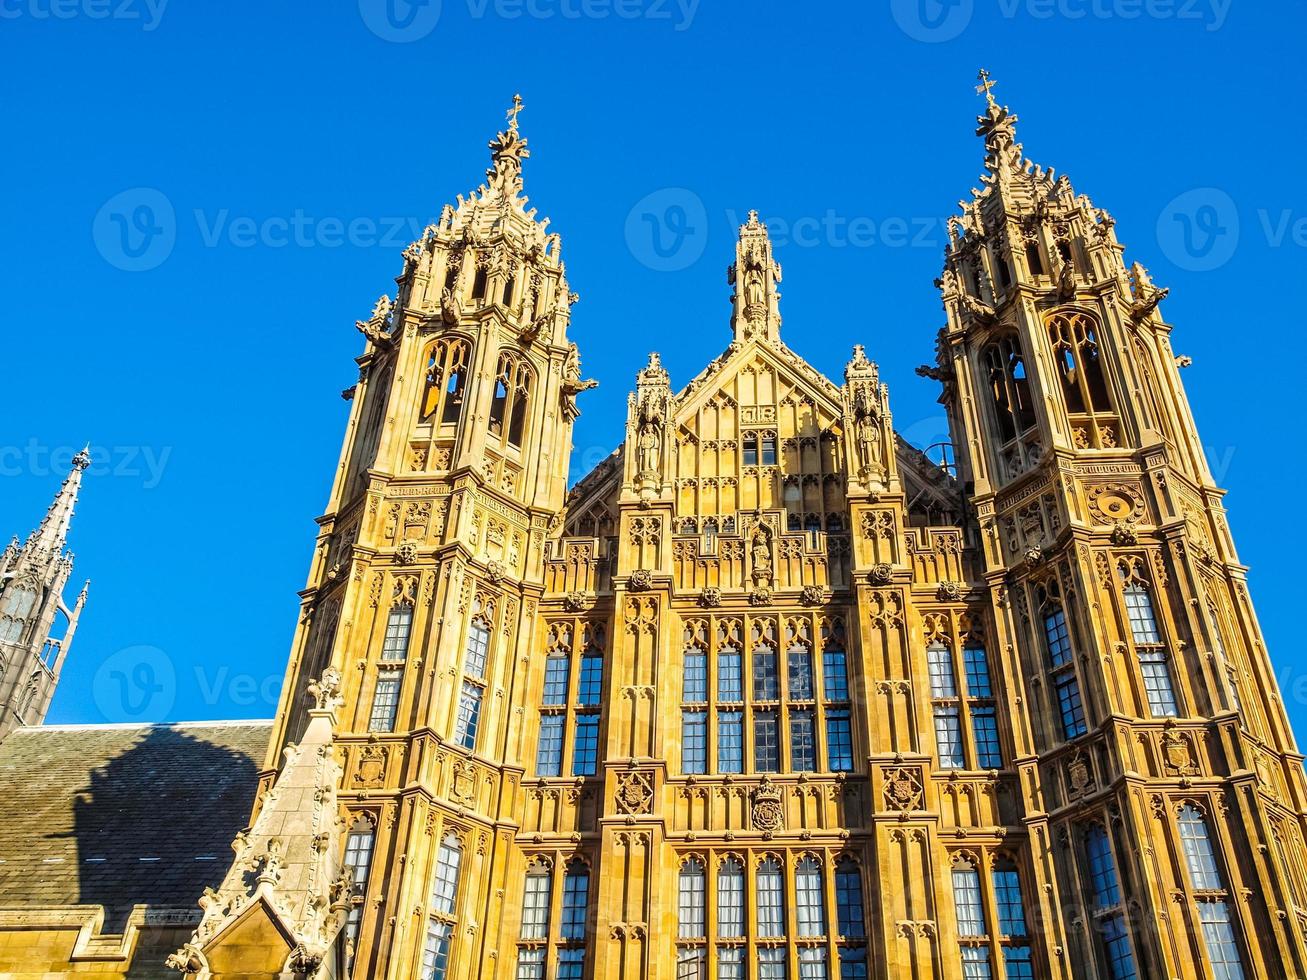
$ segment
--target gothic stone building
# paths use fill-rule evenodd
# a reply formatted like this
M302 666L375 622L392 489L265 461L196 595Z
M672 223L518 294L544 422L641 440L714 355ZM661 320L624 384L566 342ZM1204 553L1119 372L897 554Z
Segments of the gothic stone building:
M230 827L236 862L215 864L192 917L164 889L144 880L131 916L147 947L83 924L77 963L46 956L66 908L31 909L8 887L0 963L9 976L162 975L163 928L178 940L168 966L194 978L355 977L420 980L1007 978L1011 980L1282 980L1307 976L1307 861L1303 772L1214 481L1206 464L1159 304L1167 292L1125 260L1110 215L1022 155L1012 116L985 87L983 185L953 222L940 287L946 317L931 368L950 420L957 465L941 469L895 434L886 386L860 347L838 383L821 376L782 340L778 260L756 215L740 231L733 266L730 346L679 390L653 354L629 397L625 443L569 491L566 469L583 376L567 334L572 294L556 234L525 205L517 114L493 142L489 178L406 250L397 292L357 326L366 339L340 461L318 537L285 684L247 829ZM28 728L7 740L3 756L47 737ZM230 802L213 807L220 830L230 825Z

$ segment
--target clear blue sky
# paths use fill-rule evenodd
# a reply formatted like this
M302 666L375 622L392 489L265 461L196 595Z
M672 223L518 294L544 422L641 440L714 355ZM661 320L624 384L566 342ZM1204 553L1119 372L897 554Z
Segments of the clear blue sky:
M560 233L577 304L571 333L601 388L584 396L573 477L611 448L621 431L627 389L653 347L682 384L728 342L726 270L737 224L750 207L772 222L784 271L785 338L833 378L857 341L883 366L900 431L922 444L944 433L935 387L912 372L931 355L942 312L931 280L940 272L943 223L980 173L975 70L990 67L1032 158L1056 167L1117 218L1120 238L1172 293L1163 312L1176 325L1175 348L1196 361L1184 375L1218 479L1229 488L1234 529L1296 725L1307 733L1307 681L1291 627L1301 604L1299 580L1276 555L1294 536L1267 519L1292 517L1302 505L1303 455L1283 421L1298 417L1296 386L1280 382L1302 334L1304 104L1290 79L1307 27L1303 5L1232 0L927 0L863 4L638 0L388 0L203 4L138 0L0 0L0 70L4 77L3 412L0 416L0 533L26 535L54 492L71 453L87 441L101 449L72 529L78 576L94 579L87 611L51 715L52 722L269 716L274 709L315 529L337 456L361 338L352 327L400 272L400 250L446 201L478 184L511 94L523 92L527 192ZM668 217L657 244L640 217L652 209ZM128 704L115 686L122 675L144 682Z

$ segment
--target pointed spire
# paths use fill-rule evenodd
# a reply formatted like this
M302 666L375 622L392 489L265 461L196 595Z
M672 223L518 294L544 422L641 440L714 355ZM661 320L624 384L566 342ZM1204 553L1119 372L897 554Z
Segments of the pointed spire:
M27 547L30 552L45 552L56 554L63 551L81 483L82 474L91 464L89 444L73 457L70 471L40 525L29 538Z
M499 132L489 145L492 157L492 167L486 171L490 189L504 192L511 196L519 194L522 188L522 160L530 156L526 138L520 135L518 117L524 106L521 94L515 94L511 108L505 113L509 123L508 130Z
M780 317L777 285L781 280L781 267L774 259L766 225L760 221L757 211L750 210L747 224L740 226L736 261L728 271L728 282L735 287L732 323L735 341L739 343L752 339L779 342Z
M977 76L981 84L975 87L978 94L983 94L986 100L986 113L977 118L977 135L984 137L986 149L985 169L995 174L1007 167L1018 169L1022 166L1022 148L1016 141L1015 123L1020 119L1005 106L1000 106L992 93L996 83L987 70L982 68Z

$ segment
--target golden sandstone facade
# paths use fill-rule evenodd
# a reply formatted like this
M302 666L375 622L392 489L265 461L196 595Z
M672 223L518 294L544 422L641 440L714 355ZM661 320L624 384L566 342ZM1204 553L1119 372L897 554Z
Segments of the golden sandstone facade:
M956 473L943 471L895 435L886 387L860 347L836 385L782 342L778 260L756 215L741 229L734 264L730 347L679 391L653 354L630 395L625 444L568 492L566 468L583 375L567 330L572 301L556 235L525 206L516 108L494 143L488 181L406 250L396 299L382 298L368 321L345 444L319 537L252 827L236 839L237 864L202 900L203 920L170 964L198 977L342 976L436 980L966 978L1279 980L1307 975L1307 876L1303 772L1223 512L1183 391L1157 289L1139 264L1127 267L1110 216L1022 155L1009 114L985 87L983 187L954 222L940 286L947 316L928 375L941 383L956 452Z

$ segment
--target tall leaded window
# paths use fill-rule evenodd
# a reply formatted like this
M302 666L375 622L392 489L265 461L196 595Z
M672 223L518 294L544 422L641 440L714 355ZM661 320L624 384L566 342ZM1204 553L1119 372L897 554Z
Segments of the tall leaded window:
M1003 767L1003 762L999 739L995 706L972 705L971 710L972 727L976 748L976 760L978 768L989 769L997 769Z
M962 954L963 976L964 980L992 980L992 971L989 948L980 946L962 947Z
M454 740L460 746L471 749L475 747L481 712L483 688L470 679L465 679L462 684L455 723Z
M821 621L820 632L823 647L821 661L822 672L821 686L825 719L827 769L834 772L849 772L854 770L854 757L851 707L843 622L837 618Z
M517 968L514 980L545 980L545 973L546 951L542 948L523 948L518 952Z
M780 751L778 722L775 710L755 710L754 723L755 770L761 773L778 772L780 768Z
M550 867L538 858L529 865L525 878L520 938L524 940L541 940L548 938L552 884L552 876Z
M866 935L861 870L853 860L844 858L836 866L835 884L836 888L837 926L838 935L843 939L863 939Z
M401 661L406 659L410 640L411 627L413 616L413 607L405 602L399 602L391 608L388 617L381 652L381 660L386 661Z
M698 647L687 646L684 653L683 668L683 701L687 703L706 703L708 699L707 653Z
M378 670L373 695L368 728L369 732L391 732L395 730L402 676L402 668L383 668Z
M678 900L678 937L682 939L705 939L705 872L703 863L697 858L688 858L682 866L679 877Z
M798 862L795 871L796 918L798 937L809 938L824 936L826 931L824 905L824 894L821 869L817 861L811 857L805 857Z
M718 955L718 980L746 980L746 976L744 956L745 950L738 946L725 946L720 948Z
M814 696L813 689L813 668L811 651L803 646L794 646L788 653L788 695L793 700L812 700Z
M926 652L928 673L939 762L941 768L950 769L965 768L965 761L960 710L952 653L943 642L936 641L929 645Z
M597 770L601 704L603 699L603 655L605 634L603 624L574 620L559 620L548 623L546 652L536 759L537 776L562 776L569 743L572 763L571 775L594 775ZM582 650L579 658L572 656L576 645Z
M717 696L719 701L731 703L743 702L742 659L738 649L724 648L718 654L718 687Z
M736 858L728 858L719 865L717 880L717 938L730 939L745 937L745 911L744 907L745 877L744 866Z
M589 869L583 864L576 862L569 866L565 873L560 931L560 938L565 941L583 941L586 936L589 890Z
M999 865L992 873L993 887L1000 935L1007 937L1024 937L1028 934L1018 871L1014 867Z
M808 772L817 770L817 752L813 713L811 709L792 709L790 713L791 769L796 772Z
M464 662L465 673L472 677L484 680L486 669L490 635L490 624L483 618L478 616L472 620L469 626Z
M1105 828L1098 824L1093 824L1085 831L1084 850L1089 880L1087 884L1093 913L1102 946L1103 955L1111 980L1137 980L1138 975L1125 917L1115 859L1110 838Z
M463 678L460 688L453 737L455 743L465 748L475 749L479 730L486 682L486 675L493 611L478 598L475 604L473 617L469 623L462 664Z
M577 776L594 776L597 770L599 726L600 719L598 714L584 713L577 716L572 775Z
M1138 660L1146 698L1151 716L1157 717L1176 717L1180 714L1169 662L1170 658L1157 622L1151 592L1148 584L1140 574L1141 562L1137 559L1124 559L1117 568L1124 583L1123 598L1132 639Z
M584 949L566 948L558 950L558 968L555 980L582 980L584 973Z
M787 951L780 948L763 948L758 950L758 980L785 980L786 976Z
M1038 589L1044 644L1063 737L1069 740L1085 734L1088 728L1079 682L1076 672L1069 625L1065 610L1060 601L1049 595L1043 586Z
M537 748L537 758L536 769L537 775L545 777L556 777L562 774L565 714L552 714L542 716Z
M683 710L682 715L682 771L688 774L703 774L707 772L707 712L702 710Z
M352 948L357 942L365 904L375 842L375 831L372 824L366 816L360 816L353 823L346 840L343 864L348 873L350 886L349 907L345 928L346 937Z
M722 773L742 773L744 769L744 736L743 713L739 711L718 711L718 771Z
M785 936L785 913L784 878L781 864L777 859L768 857L759 863L755 877L757 929L759 938L776 938Z
M465 339L438 340L429 351L421 416L424 422L438 420L441 425L455 423L459 420L465 399L468 369L471 347Z
M462 852L458 838L451 833L444 837L437 853L436 871L430 904L431 908L423 950L421 973L423 980L444 980L448 966L451 940L456 919L456 908Z
M777 666L777 654L774 647L764 644L755 647L753 658L753 696L755 701L778 701L780 694Z
M959 935L965 938L981 937L987 934L985 925L979 874L975 867L967 860L959 858L955 861L952 871L952 882L954 903Z
M1203 813L1192 803L1186 803L1179 809L1178 828L1191 886L1196 898L1201 929L1208 957L1217 980L1243 980L1244 973L1225 883L1210 836L1209 826Z

